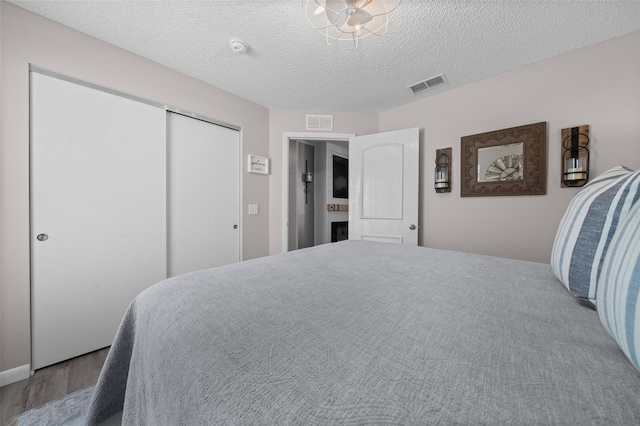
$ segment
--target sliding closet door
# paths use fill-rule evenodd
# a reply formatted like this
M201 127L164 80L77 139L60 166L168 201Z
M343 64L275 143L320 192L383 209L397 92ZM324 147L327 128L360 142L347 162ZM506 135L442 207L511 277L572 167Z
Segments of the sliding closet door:
M168 168L169 172L168 187L168 276L234 263L240 261L240 147L239 132L204 121L173 113L167 113L168 151Z
M166 119L164 110L139 102L38 73L31 72L31 205L32 293L32 370L110 345L128 304L142 290L166 277Z

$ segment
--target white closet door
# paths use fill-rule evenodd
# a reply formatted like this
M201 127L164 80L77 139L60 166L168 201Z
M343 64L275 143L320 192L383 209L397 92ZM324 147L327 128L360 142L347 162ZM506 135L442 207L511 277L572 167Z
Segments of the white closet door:
M41 74L31 72L31 239L32 261L32 369L36 369L110 345L128 304L142 290L166 277L166 112L160 108Z
M173 276L184 273L233 263L240 261L240 145L239 132L204 121L168 112L167 123L169 157L168 228L169 243L168 260L168 275Z

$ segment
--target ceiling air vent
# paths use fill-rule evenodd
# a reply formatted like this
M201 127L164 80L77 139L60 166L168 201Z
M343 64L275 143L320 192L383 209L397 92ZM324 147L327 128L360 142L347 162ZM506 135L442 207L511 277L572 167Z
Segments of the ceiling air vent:
M333 130L333 115L306 115L306 130L329 130L329 131Z
M413 92L411 93L415 94L439 85L447 83L446 77L442 74L431 78L421 82L412 85L407 87Z

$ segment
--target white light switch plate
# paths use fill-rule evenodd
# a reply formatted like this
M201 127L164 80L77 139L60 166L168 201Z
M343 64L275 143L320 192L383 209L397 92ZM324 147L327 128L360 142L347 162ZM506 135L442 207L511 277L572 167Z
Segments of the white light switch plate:
M259 205L257 204L248 204L248 214L251 215L258 215L259 213Z

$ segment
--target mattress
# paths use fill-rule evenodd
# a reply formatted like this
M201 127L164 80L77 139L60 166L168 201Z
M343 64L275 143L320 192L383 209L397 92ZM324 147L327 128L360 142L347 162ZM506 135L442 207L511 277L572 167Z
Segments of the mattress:
M580 305L553 275L550 265L467 253L358 241L330 244L178 276L154 285L135 298L125 315L98 382L89 413L89 424L98 424L122 409L123 424L139 425L218 424L240 425L333 424L640 424L640 376L602 326L595 311Z

